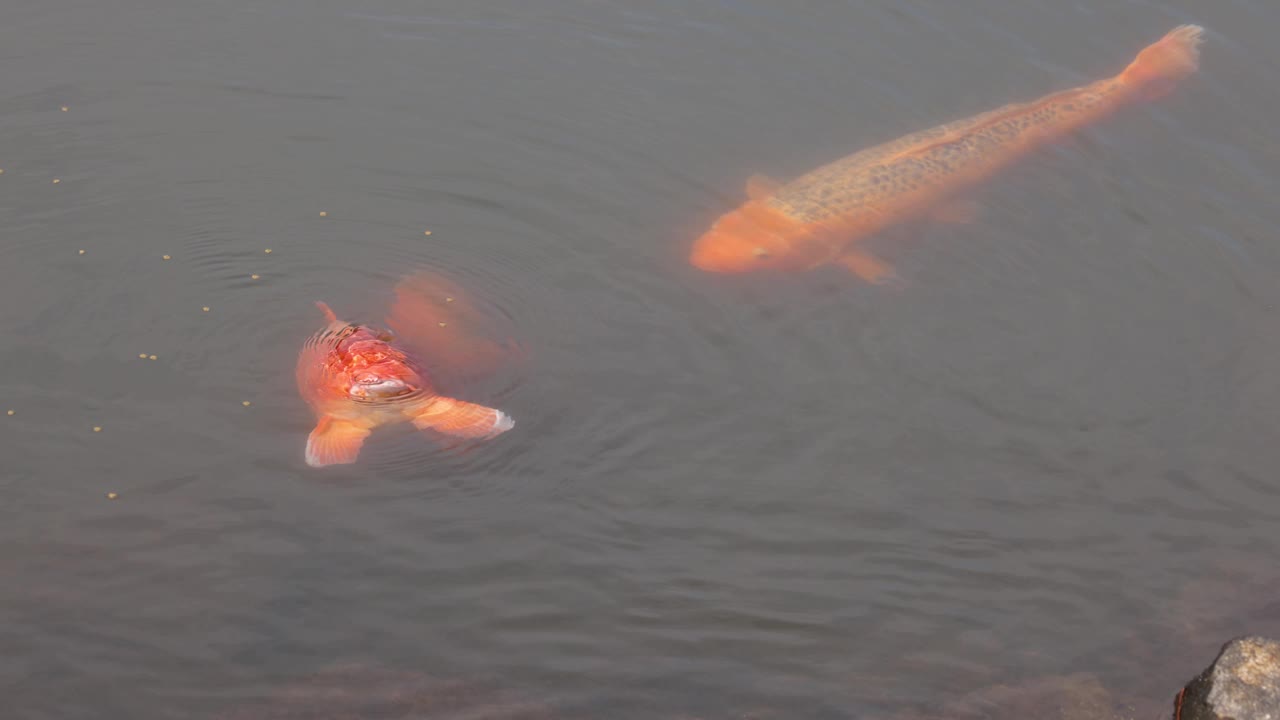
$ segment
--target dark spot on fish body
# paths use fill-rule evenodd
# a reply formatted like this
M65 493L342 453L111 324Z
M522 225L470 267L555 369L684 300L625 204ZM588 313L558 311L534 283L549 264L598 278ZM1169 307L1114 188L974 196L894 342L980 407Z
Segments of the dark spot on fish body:
M830 209L818 206L801 210L793 214L795 218L804 223L814 224L822 222L837 214Z

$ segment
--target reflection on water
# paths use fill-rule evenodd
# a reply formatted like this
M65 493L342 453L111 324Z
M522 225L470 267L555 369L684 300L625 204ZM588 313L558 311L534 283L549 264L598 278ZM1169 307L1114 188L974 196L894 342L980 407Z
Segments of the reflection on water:
M394 0L158 5L23 2L7 8L0 41L10 72L0 93L0 441L4 450L0 622L6 706L23 718L190 718L261 705L292 684L356 657L399 678L494 679L495 695L581 717L884 717L1089 672L1113 695L1160 703L1220 645L1215 616L1265 627L1275 607L1246 599L1267 574L1218 571L1241 557L1275 557L1280 380L1276 334L1280 146L1274 142L1277 7L1262 3L1186 7L1179 3L907 1L794 9L771 3L433 3L429 9ZM983 191L977 220L869 242L907 281L893 290L855 282L837 268L794 277L718 277L687 266L692 240L741 198L743 179L757 172L785 180L858 148L1111 72L1133 50L1184 21L1208 27L1202 72L1169 97L1040 154ZM500 441L460 449L427 444L407 425L363 449L359 463L314 472L298 451L314 422L290 378L300 343L317 328L316 299L363 321L381 322L402 276L433 270L473 295L525 353L517 368L459 382L519 420ZM1241 587L1236 614L1202 615L1176 599Z
M491 683L442 680L407 671L395 671L348 663L329 667L275 691L264 702L248 705L218 716L224 720L270 720L274 718L294 720L358 717L403 718L440 717L492 720L550 720L556 716L549 707L536 702L514 698Z

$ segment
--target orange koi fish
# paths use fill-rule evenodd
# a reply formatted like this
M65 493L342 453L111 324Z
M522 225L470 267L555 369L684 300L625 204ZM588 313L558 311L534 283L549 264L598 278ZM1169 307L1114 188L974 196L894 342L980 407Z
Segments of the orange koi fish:
M375 427L409 421L417 428L462 438L492 438L514 427L514 421L503 411L440 395L426 372L430 361L423 361L398 346L400 338L390 330L340 321L324 302L318 303L329 324L306 341L298 359L296 371L299 392L317 416L317 425L308 438L304 460L313 468L355 462L364 441ZM437 284L431 276L424 274L400 283L390 319L390 327L403 332L409 345L422 347L422 355L440 363L472 357L468 354L454 355L419 344L458 338L456 330L445 336L430 333L427 324L441 330L449 325L427 312L436 306L435 296L425 297L420 292ZM441 301L454 302L451 295Z
M1203 27L1184 24L1143 50L1120 75L1021 104L1011 104L993 111L917 133L855 153L782 185L756 175L747 183L748 202L721 217L693 246L690 263L707 272L736 273L770 269L805 270L830 263L842 265L861 278L878 283L895 275L890 266L853 245L900 222L927 218L965 222L973 212L965 202L965 192L1034 150L1108 116L1127 105L1160 97L1198 69Z

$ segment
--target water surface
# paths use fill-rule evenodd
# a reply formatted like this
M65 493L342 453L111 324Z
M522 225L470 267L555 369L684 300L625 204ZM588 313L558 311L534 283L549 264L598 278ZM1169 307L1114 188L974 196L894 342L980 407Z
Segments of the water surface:
M729 717L767 707L804 719L883 716L982 685L1085 670L1155 703L1200 669L1229 633L1264 627L1276 609L1242 591L1208 634L1156 651L1206 612L1191 581L1246 557L1276 557L1280 452L1280 242L1280 145L1276 141L1279 6L1264 2L918 0L786 6L768 2L225 2L194 4L17 0L0 22L0 369L1 516L0 685L14 718L202 718L262 697L288 681L354 659L442 678L485 677L584 717ZM1033 159L983 191L978 221L872 243L905 279L899 290L870 287L833 268L788 278L706 276L686 264L691 240L741 197L750 173L789 178L862 146L1118 71L1140 48L1184 21L1208 27L1203 71L1160 104L1133 110ZM516 429L479 448L441 448L405 429L374 434L357 464L316 473L301 461L312 419L293 388L293 360L325 300L345 317L378 321L397 278L418 267L450 273L512 322L531 351L528 364L458 392L512 413Z

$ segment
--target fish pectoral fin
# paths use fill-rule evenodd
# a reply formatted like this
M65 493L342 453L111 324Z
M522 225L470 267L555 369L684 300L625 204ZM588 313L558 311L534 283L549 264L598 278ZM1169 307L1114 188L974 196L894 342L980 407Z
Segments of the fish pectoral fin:
M369 429L348 421L327 415L322 417L308 437L305 454L306 463L312 467L323 467L328 465L353 463L357 458L365 438L371 433Z
M762 174L754 174L748 178L746 185L746 192L748 199L757 201L764 200L774 195L781 186L780 182Z
M834 261L864 280L876 284L884 284L896 279L897 275L892 266L860 250L848 250Z
M976 220L980 213L980 208L977 202L969 199L954 199L938 204L929 210L928 216L935 221L943 223L960 224L967 224Z
M436 397L420 406L407 409L405 413L417 429L433 431L456 437L477 439L493 437L511 429L515 422L506 414L500 410L460 400L443 397Z

